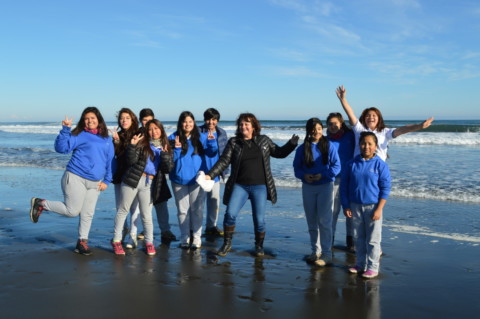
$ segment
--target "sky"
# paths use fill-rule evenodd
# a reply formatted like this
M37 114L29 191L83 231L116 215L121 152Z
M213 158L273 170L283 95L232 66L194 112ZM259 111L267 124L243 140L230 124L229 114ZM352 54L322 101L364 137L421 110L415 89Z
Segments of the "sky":
M357 115L366 107L376 106L381 110L385 119L424 119L433 115L436 119L480 119L480 2L471 0L365 0L349 1L293 0L178 0L174 1L160 0L17 0L0 2L0 121L60 121L67 115L76 119L87 106L97 106L107 120L114 120L119 108L128 107L136 112L145 107L152 108L159 120L176 120L181 111L188 110L194 113L197 120L202 120L203 111L209 107L216 107L224 120L234 120L241 112L253 112L260 119L307 119L314 116L325 119L329 112L342 110L335 93L336 86L345 85L347 97Z

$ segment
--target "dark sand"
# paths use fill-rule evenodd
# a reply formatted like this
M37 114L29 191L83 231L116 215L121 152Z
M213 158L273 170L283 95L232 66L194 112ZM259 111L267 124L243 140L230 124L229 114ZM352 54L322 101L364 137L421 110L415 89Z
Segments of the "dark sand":
M234 239L234 250L225 258L217 258L213 252L221 245L221 241L205 242L201 250L194 252L180 250L176 241L169 246L158 246L156 256L149 257L140 249L130 251L123 257L113 255L109 243L113 230L113 193L111 189L101 196L90 235L90 244L94 253L93 257L74 254L78 219L64 218L52 213L43 213L38 224L31 223L28 214L30 197L35 195L55 199L61 199L60 177L63 172L54 171L47 181L53 185L38 184L43 170L14 168L2 168L0 179L1 200L0 205L0 318L188 318L247 318L251 316L263 318L476 318L480 311L480 247L475 236L462 240L422 234L400 232L391 227L384 227L381 272L379 278L368 280L347 273L346 266L354 262L354 256L342 250L340 246L344 243L344 221L339 222L334 260L334 264L322 269L306 264L302 258L310 251L299 190L279 189L279 204L269 207L267 216L268 230L265 244L267 256L260 258L251 257L253 239L251 218L246 214L240 216L238 231ZM386 211L404 210L406 218L428 208L439 211L444 210L479 210L478 205L397 199L393 198L388 201ZM169 201L172 229L178 235L178 229L173 202ZM299 210L295 218L283 216L284 211Z

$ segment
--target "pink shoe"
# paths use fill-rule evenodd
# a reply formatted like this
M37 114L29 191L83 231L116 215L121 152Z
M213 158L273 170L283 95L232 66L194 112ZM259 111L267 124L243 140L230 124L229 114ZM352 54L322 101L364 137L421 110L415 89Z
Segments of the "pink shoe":
M147 243L145 246L146 251L147 255L152 256L156 254L156 251L154 245L151 243Z
M378 276L378 272L372 270L368 270L362 274L362 277L367 278L369 279L374 278Z
M117 241L117 242L112 241L111 243L113 250L116 255L125 255L125 252L121 243L121 241Z

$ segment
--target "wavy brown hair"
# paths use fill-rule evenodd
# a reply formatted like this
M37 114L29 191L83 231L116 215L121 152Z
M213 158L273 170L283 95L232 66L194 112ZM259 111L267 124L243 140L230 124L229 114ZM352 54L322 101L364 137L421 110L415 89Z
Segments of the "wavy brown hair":
M383 131L385 128L386 127L384 122L382 114L379 109L378 109L375 107L372 107L364 109L359 119L360 123L365 127L367 127L366 122L365 120L368 113L368 112L372 111L375 112L378 118L378 123L376 128L375 129L379 132Z
M240 129L240 125L242 121L251 123L254 130L253 135L253 136L257 136L260 135L261 129L261 125L259 121L257 119L254 114L250 113L241 113L238 117L236 121L237 128L235 133L237 138L243 138L243 134L242 134Z

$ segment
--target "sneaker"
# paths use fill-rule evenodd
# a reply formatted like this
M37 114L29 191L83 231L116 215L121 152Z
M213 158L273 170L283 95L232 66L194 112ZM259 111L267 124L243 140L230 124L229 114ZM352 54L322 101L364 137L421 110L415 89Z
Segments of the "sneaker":
M311 254L305 257L305 261L309 263L313 263L317 261L320 257L320 254L315 253L311 253Z
M147 255L152 256L156 254L156 251L154 245L151 243L147 243L145 246L145 248Z
M194 251L198 249L200 249L201 245L198 245L192 244L190 248L190 249Z
M369 279L374 278L378 276L378 272L372 270L368 270L362 274L363 279L364 278L368 278Z
M43 199L33 197L31 200L30 218L33 223L37 223L40 216L44 209L44 208L42 205Z
M112 239L111 243L113 250L116 256L117 255L125 255L125 252L122 246L121 241L113 241Z
M144 234L142 231L139 235L138 233L137 239L140 240L144 240L145 238Z
M348 268L348 272L352 274L355 274L363 272L363 268L360 267L360 266L354 265L356 266L350 267Z
M323 267L331 263L331 258L327 257L320 257L319 259L315 261L315 264L318 266Z
M206 228L205 233L205 235L218 237L222 237L224 234L224 232L216 226L212 226L214 227L210 227Z
M76 249L74 250L76 253L88 256L92 254L92 253L87 244L88 241L87 240L79 239L77 241Z
M161 239L164 241L176 241L177 239L175 235L169 230L168 231L162 232L161 235Z
M188 243L182 243L178 246L182 249L188 249L190 248L190 244Z
M138 243L136 238L138 237L136 236L131 236L128 240L125 246L128 249L135 249L137 247Z

